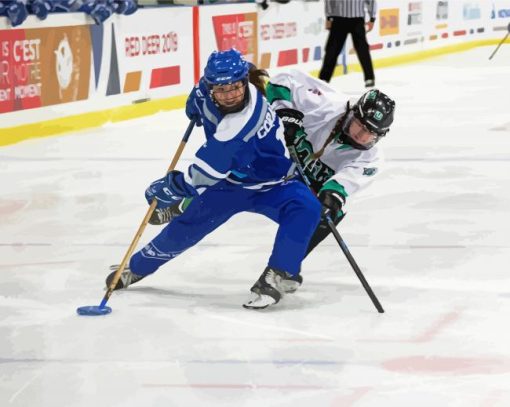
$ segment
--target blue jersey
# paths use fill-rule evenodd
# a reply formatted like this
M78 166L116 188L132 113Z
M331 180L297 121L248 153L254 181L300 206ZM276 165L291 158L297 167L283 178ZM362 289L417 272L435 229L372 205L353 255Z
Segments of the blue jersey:
M249 100L243 111L223 115L210 97L208 89L204 82L200 81L194 90L195 96L194 103L201 116L206 138L206 143L200 147L196 154L194 162L188 169L185 179L190 184L200 193L209 187L224 179L228 182L252 189L259 189L281 182L293 172L294 167L284 142L283 126L278 117L265 98L252 84L248 84L246 91L249 92Z

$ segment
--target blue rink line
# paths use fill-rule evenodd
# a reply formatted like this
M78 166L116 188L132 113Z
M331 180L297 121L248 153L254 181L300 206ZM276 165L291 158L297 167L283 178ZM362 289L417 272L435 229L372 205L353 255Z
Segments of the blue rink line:
M5 161L34 162L66 161L77 162L85 161L86 162L110 162L114 161L119 162L144 162L163 161L168 160L168 156L162 157L85 157L36 157L32 158L28 157L4 156L0 155L0 159ZM385 162L471 162L510 162L510 157L433 157L420 157L412 158L386 158ZM193 161L193 158L181 158L179 162L189 162Z
M109 162L113 161L122 162L131 162L135 161L142 162L151 162L161 160L169 160L169 156L159 157L99 157L26 157L8 156L4 156L0 155L1 160L16 162L39 162L62 161L66 161L77 162L81 161L92 162ZM193 159L181 158L180 161L190 161Z
M123 359L119 360L109 360L103 359L99 360L77 359L55 359L33 358L0 358L0 365L5 364L27 363L28 364L41 364L45 363L52 364L76 364L115 363L128 363L139 364L154 363L188 364L220 364L243 365L250 365L254 364L263 365L267 364L274 365L287 365L291 366L298 365L319 365L330 366L345 365L345 362L326 360L236 360L232 359L218 360L198 360L182 361L177 359L165 360L158 359L158 360L127 361Z
M192 364L224 364L241 365L246 364L250 365L255 364L286 365L331 365L335 366L340 365L345 365L345 362L341 362L328 360L238 360L227 359L223 360L193 360L185 363Z
M388 162L441 162L510 162L510 157L492 158L488 157L486 158L482 157L478 158L474 157L452 157L436 158L432 157L428 158L424 157L422 158L386 158L385 161Z
M448 250L453 249L510 249L510 245L483 245L479 244L467 245L408 245L386 244L376 244L364 245L350 243L348 247L369 248L400 249L404 250L413 249L421 249L425 250L430 249L444 249ZM120 243L75 243L65 244L60 242L56 243L28 243L15 242L11 243L0 243L0 247L50 247L54 246L63 247L126 247L126 242ZM200 243L200 247L243 247L251 245L250 242L237 244L233 243L223 243L219 244L211 243ZM337 247L337 245L325 243L320 246L322 247ZM268 245L272 245L272 241L266 244Z

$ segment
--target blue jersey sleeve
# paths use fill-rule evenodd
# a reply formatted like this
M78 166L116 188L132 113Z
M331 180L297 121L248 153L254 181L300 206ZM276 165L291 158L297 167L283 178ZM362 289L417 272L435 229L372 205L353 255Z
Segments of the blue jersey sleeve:
M194 87L187 98L185 112L189 119L195 119L198 126L204 125L204 131L207 139L214 136L217 127L223 116L214 102L211 98L208 87L202 78Z

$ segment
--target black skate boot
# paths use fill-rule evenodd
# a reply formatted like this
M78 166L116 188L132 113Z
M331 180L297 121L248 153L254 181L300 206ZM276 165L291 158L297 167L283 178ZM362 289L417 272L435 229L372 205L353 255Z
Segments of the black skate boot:
M303 277L299 274L295 276L288 275L288 278L282 280L280 284L284 292L284 293L288 294L293 293L301 286L303 281Z
M249 309L262 309L279 302L284 293L293 292L298 288L302 280L299 275L295 277L286 272L267 267L251 289L252 294L252 298L242 306Z
M124 289L133 284L139 281L145 277L132 273L129 267L127 265L121 274L120 278L115 287L114 290ZM113 265L109 267L112 272L106 277L106 288L108 288L113 280L114 276L120 265Z

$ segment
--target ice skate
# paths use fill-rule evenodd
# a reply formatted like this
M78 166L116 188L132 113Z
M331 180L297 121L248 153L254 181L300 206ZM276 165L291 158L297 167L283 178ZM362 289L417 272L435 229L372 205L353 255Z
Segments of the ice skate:
M120 278L115 287L114 290L124 289L133 284L139 281L146 276L137 275L131 272L129 266L126 266L121 274ZM107 276L106 281L106 288L108 288L113 280L114 276L120 265L113 265L109 267L112 272Z
M294 293L302 284L303 280L302 276L299 274L295 276L288 275L288 272L287 274L287 278L283 279L280 284L280 285L286 295L287 294Z
M273 269L267 266L266 268L260 277L251 289L252 294L251 298L242 306L248 309L262 309L279 302L284 293L292 293L299 287L302 281L302 277L298 275L294 277L286 272Z
M171 222L171 220L178 216L179 216L183 213L186 200L183 199L179 204L173 205L166 208L160 209L155 209L149 219L149 224L156 225L162 225Z

